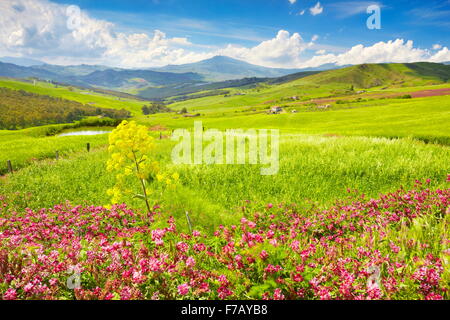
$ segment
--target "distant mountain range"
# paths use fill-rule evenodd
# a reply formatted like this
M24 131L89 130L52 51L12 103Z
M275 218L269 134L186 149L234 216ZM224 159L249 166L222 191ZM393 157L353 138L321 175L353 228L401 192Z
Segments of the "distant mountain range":
M313 75L324 70L332 70L318 75L318 83L342 81L364 87L392 81L401 81L408 75L395 69L385 73L388 64L379 64L375 66L385 66L373 69L376 64L365 64L363 69L357 69L358 72L351 72L352 67L343 66L339 67L332 64L321 66L317 68L299 69L290 69L268 68L251 64L224 56L218 56L196 63L180 65L170 65L165 67L141 70L137 69L125 69L96 65L61 66L45 64L39 61L19 58L0 58L0 61L10 61L0 63L0 76L15 78L35 78L52 81L64 84L103 89L113 90L135 94L148 99L162 99L173 96L189 94L202 91L254 85L261 82L272 84L287 82ZM448 82L448 62L443 64L420 63L414 64L396 64L397 68L405 65L409 73L432 76Z
M183 73L190 72L197 73L203 76L204 80L214 82L256 77L263 78L273 78L303 71L299 69L292 69L270 68L255 65L242 61L224 56L217 56L210 59L194 63L179 65L170 65L159 68L150 68L154 71L164 72Z
M179 65L170 65L159 68L150 68L141 70L114 68L98 65L63 66L46 64L40 61L30 59L6 57L0 58L0 62L16 65L14 66L1 64L0 75L14 77L40 77L47 80L60 81L71 83L105 87L106 88L127 89L160 86L169 84L191 82L218 82L248 78L275 78L295 73L309 71L320 71L337 67L333 65L325 65L317 68L297 69L268 68L251 64L246 62L223 56L217 56L210 59L194 63Z

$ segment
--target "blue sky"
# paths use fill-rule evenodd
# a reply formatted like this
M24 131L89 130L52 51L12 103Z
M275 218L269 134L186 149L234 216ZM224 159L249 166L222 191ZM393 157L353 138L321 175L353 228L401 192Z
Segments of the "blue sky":
M287 0L131 0L59 0L54 2L66 4L75 4L91 13L94 17L111 21L124 28L131 28L150 31L159 29L171 36L187 37L196 43L212 45L222 45L232 42L244 45L252 45L263 40L272 38L277 31L281 29L311 37L315 34L320 34L326 43L335 46L350 47L357 43L368 45L378 41L383 41L398 38L408 38L420 46L429 47L438 42L448 45L450 38L450 1L436 0L354 1L319 1L324 8L323 13L313 17L307 10L317 4L316 0L298 0L292 4ZM364 10L370 4L382 4L382 30L368 30L365 22L369 16ZM306 14L299 15L304 9Z
M135 64L139 66L173 64L191 62L217 54L227 55L257 64L280 67L294 67L309 66L322 62L343 63L352 59L351 54L338 58L356 46L364 46L355 50L354 55L364 56L370 62L378 62L386 49L388 58L395 62L414 59L435 61L450 58L450 54L446 50L450 41L450 0L413 0L381 1L277 0L120 0L35 0L42 8L30 7L31 0L2 0L14 7L18 3L24 7L23 11L11 10L12 14L25 16L24 12L35 10L50 10L63 12L68 5L78 5L89 20L89 25L83 33L86 39L76 39L76 41L85 41L86 48L93 48L92 52L83 52L81 60L88 63L105 63L117 65ZM58 47L39 51L37 47L17 48L17 53L9 40L2 50L0 41L0 52L38 58L59 61L63 64L73 62L66 40L58 43ZM11 30L12 34L24 35L22 40L14 41L21 44L25 41L42 45L36 35L45 36L44 40L55 45L54 39L60 31L55 31L47 35L41 34L35 29L50 29L43 21L36 21L37 26L23 27L17 24ZM113 42L122 36L146 34L151 40L156 31L160 32L165 40L157 44L149 40L141 46L151 46L153 51L135 50L130 41L117 47ZM365 24L370 15L366 13L366 8L373 4L379 5L381 9L381 30L369 30ZM101 46L86 34L87 30L102 32ZM97 21L108 22L113 24L100 30ZM118 54L119 50L130 51L129 57ZM395 56L391 51L400 51L403 55ZM115 32L111 39L105 34ZM64 24L56 21L56 14L54 26ZM379 42L387 44L373 48ZM163 59L162 49L167 50ZM69 35L61 33L61 39ZM264 50L273 53L264 55ZM312 60L319 55L323 57Z

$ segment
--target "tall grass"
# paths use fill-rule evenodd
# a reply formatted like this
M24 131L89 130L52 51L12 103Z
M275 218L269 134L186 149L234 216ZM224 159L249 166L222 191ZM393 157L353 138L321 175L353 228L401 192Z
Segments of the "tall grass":
M432 187L442 187L450 170L450 150L446 147L426 144L412 140L393 140L378 138L344 137L287 136L282 139L280 150L280 172L273 176L261 176L259 165L228 165L176 166L172 168L179 172L181 183L175 191L162 195L154 194L152 199L157 200L186 227L184 216L186 211L190 212L193 224L211 230L219 224L236 222L240 217L241 207L256 207L269 203L296 203L307 206L313 204L325 206L348 196L348 188L355 189L369 197L376 197L380 193L396 190L400 186L407 188L413 187L415 179L431 179L436 182ZM114 176L106 172L105 165L108 155L105 149L90 154L80 153L73 157L56 162L46 161L35 163L28 167L0 182L0 193L14 198L13 202L18 208L29 207L33 208L50 207L68 200L75 204L106 205L109 200L106 190L114 185ZM161 163L171 167L170 154L173 144L166 139L159 143L157 158ZM135 208L144 209L140 200L128 199L127 204ZM129 188L138 188L130 181Z

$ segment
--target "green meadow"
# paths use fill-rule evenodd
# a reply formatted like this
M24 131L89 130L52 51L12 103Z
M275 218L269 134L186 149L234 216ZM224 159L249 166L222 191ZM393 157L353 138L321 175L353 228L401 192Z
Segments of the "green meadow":
M416 180L431 179L433 187L445 188L447 176L450 172L450 99L449 95L408 99L393 98L388 96L425 90L449 88L448 84L429 78L418 79L414 76L393 77L396 66L391 66L387 73L377 69L376 77L366 76L360 78L361 72L339 71L321 74L277 85L261 84L255 86L229 89L229 94L186 100L168 105L173 110L188 110L188 115L173 113L145 116L141 114L142 101L132 100L64 87L55 88L52 84L41 82L35 84L1 79L0 86L65 98L109 108L124 108L133 112L133 120L152 129L149 133L156 138L157 148L153 155L163 168L180 173L180 182L176 189L162 192L155 185L151 199L176 217L181 227L186 228L185 212L189 212L195 227L210 230L220 224L234 223L251 208L259 208L269 203L295 203L301 206L313 206L326 207L341 199L361 193L370 198L401 188L412 188ZM70 125L39 127L16 131L0 131L0 181L0 194L5 195L14 208L42 208L69 201L74 204L107 205L110 199L106 191L114 185L115 176L106 170L108 135L90 136L60 137L53 135L65 129L72 129ZM171 160L171 153L175 143L169 139L172 129L185 128L192 130L195 121L201 121L205 129L261 128L279 129L281 134L279 168L278 175L261 176L261 165L174 165ZM391 78L387 85L365 88L374 78ZM126 202L130 207L145 210L142 200L130 198ZM284 112L272 115L267 112L274 105L282 105ZM16 171L12 174L7 174L6 160L11 160ZM316 108L328 99L332 101L326 110ZM138 190L139 186L133 181L127 181L129 189ZM86 151L86 143L92 144L91 153ZM55 151L59 151L59 161L55 159ZM344 81L359 84L353 87Z

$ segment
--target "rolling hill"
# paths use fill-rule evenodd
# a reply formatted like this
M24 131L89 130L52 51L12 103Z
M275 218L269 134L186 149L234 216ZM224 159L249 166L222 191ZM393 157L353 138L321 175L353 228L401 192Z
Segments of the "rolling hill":
M348 67L341 69L325 71L305 79L318 84L343 83L348 84L360 88L367 88L388 85L415 85L447 82L450 78L450 66L436 63L420 62L419 63L391 64L365 64Z

